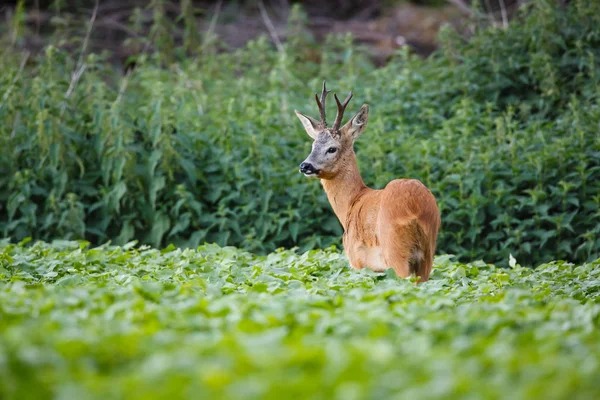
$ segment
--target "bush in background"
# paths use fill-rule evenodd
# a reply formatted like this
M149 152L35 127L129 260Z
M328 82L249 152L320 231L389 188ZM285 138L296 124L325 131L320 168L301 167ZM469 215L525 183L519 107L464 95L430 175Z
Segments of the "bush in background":
M265 36L236 51L219 53L208 42L196 58L181 57L182 51L169 45L167 32L156 29L154 52L137 56L134 69L123 75L96 53L77 57L49 45L41 55L28 58L6 47L0 60L0 209L0 235L17 240L29 236L46 241L56 237L122 244L135 239L156 246L196 246L206 241L238 246L257 253L294 245L306 249L340 244L342 231L318 182L302 178L296 167L310 151L310 142L292 111L296 108L315 115L314 95L324 78L337 93L355 90L349 114L365 102L371 105L369 127L356 146L365 183L378 189L395 177L410 177L422 180L437 195L443 219L437 252L457 254L459 258L506 262L510 252L523 264L531 265L554 259L582 261L598 257L600 245L600 109L598 100L600 65L600 4L579 0L560 10L550 0L533 3L506 29L483 29L467 42L449 31L442 32L443 49L426 61L402 51L383 68L375 69L349 37L331 36L314 59L311 38L303 34L301 13L296 10L290 21L291 38L279 52Z

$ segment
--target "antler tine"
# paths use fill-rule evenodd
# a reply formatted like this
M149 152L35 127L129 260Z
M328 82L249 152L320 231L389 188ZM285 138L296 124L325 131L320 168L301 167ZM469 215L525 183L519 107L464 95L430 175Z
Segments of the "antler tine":
M326 82L324 79L323 86L323 87L320 101L317 94L315 94L315 98L318 106L322 125L323 125L323 129L327 127L326 123L325 106L325 101L327 94L331 92L331 91L326 90Z
M336 94L334 94L335 99L337 104L338 110L336 117L336 119L332 128L333 131L336 132L339 130L343 117L344 112L346 107L353 95L352 91L351 90L348 96L343 103L340 103L339 99L338 99Z

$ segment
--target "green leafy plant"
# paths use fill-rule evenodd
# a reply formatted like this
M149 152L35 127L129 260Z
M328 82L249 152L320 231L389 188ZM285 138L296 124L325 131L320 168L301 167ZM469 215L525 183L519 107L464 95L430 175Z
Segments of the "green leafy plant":
M509 269L480 262L462 264L450 256L437 256L431 281L417 285L388 273L351 270L341 253L335 247L301 254L293 250L278 250L263 257L230 247L204 245L194 249L177 249L173 246L160 250L129 243L121 247L90 247L88 242L68 242L8 244L5 240L0 247L0 397L7 399L82 398L90 399L157 398L272 399L283 397L326 399L339 398L390 398L591 399L600 396L600 261L577 265L557 261L525 269L514 258Z
M504 265L511 252L526 266L557 259L581 262L597 258L600 250L600 147L599 122L600 3L581 0L559 9L553 0L528 5L507 29L490 28L476 32L468 43L444 29L441 50L425 61L402 50L382 68L375 68L350 36L332 36L319 48L303 29L303 13L296 7L289 22L293 38L279 52L265 36L238 50L217 52L211 43L200 46L198 57L180 57L167 35L171 21L160 10L164 2L154 1L154 36L145 40L133 68L121 75L102 55L80 51L73 55L59 47L61 40L28 59L11 47L1 49L0 107L0 235L17 241L29 236L39 239L84 239L96 244L109 242L121 245L133 239L155 246L195 246L207 242L241 247L263 255L280 247L323 248L341 243L341 228L317 182L304 180L296 168L311 146L293 114L293 109L314 110L313 95L325 78L337 92L355 91L351 108L368 101L372 110L365 137L357 143L358 161L366 183L377 188L396 177L421 179L438 197L442 219L438 252L456 254L461 261L480 259ZM193 53L199 39L190 37L183 49ZM183 1L187 26L192 30L189 5Z

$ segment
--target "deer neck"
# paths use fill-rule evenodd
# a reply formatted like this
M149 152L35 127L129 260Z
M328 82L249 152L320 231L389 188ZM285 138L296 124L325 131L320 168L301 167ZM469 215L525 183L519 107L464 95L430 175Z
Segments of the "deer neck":
M342 225L345 231L347 230L346 221L349 210L357 197L366 187L361 177L358 167L355 153L351 152L342 162L345 164L339 173L330 179L320 179L334 212Z

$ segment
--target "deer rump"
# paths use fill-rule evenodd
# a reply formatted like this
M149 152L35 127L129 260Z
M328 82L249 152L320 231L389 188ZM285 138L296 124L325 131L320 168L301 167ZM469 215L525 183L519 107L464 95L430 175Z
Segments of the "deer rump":
M382 190L366 190L358 196L348 211L347 229L344 234L343 243L352 267L356 269L369 268L375 271L381 271L392 267L400 276L417 275L421 282L427 280L431 271L440 221L433 195L420 181L412 179L399 179L391 182Z

